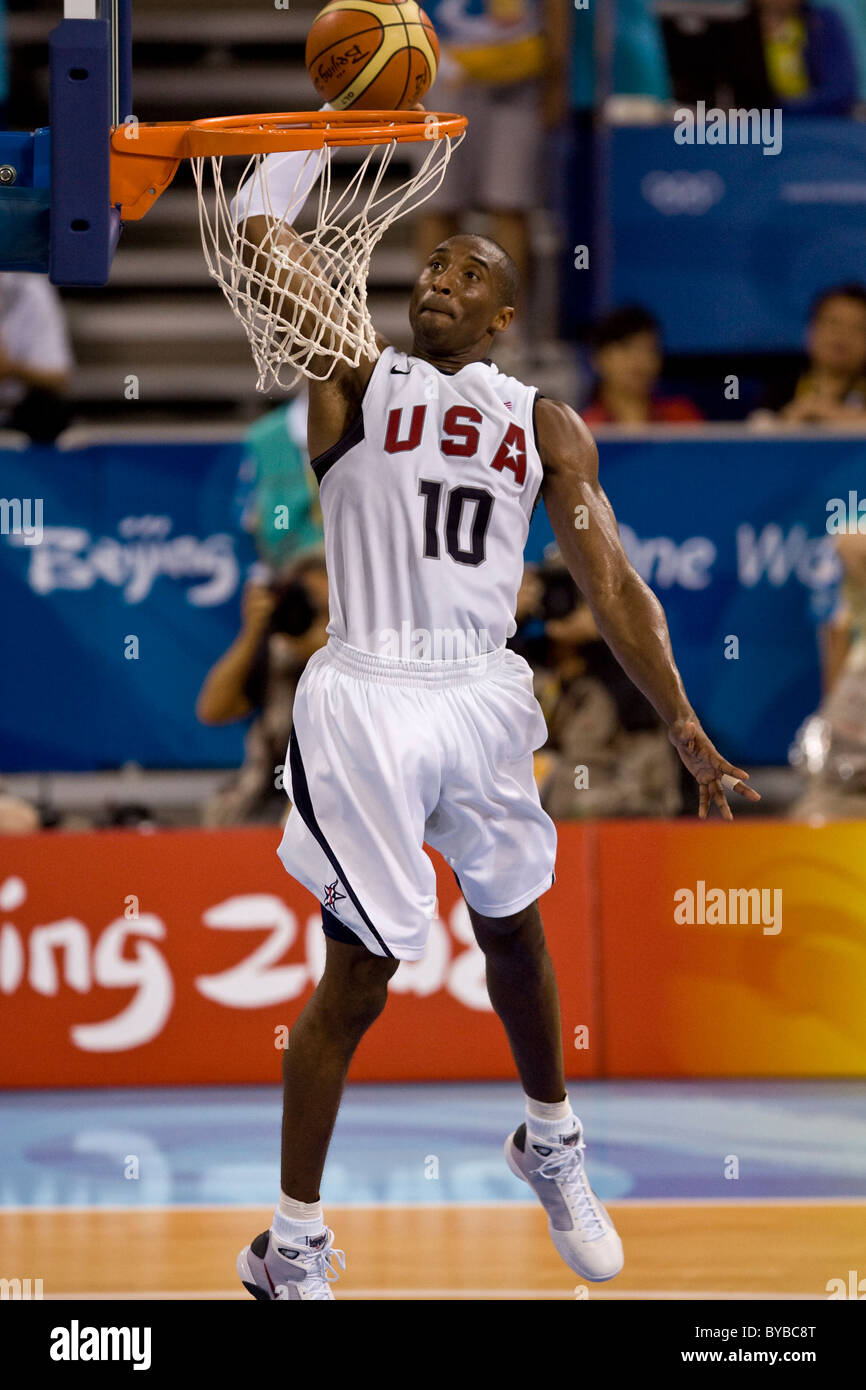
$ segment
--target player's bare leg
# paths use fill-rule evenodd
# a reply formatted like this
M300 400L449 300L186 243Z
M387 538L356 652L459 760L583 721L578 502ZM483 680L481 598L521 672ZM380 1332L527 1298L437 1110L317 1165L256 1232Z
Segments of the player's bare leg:
M350 1062L360 1040L385 1007L388 981L400 964L397 959L374 956L363 947L328 939L324 975L292 1029L283 1064L284 1090L282 1141L281 1196L271 1228L258 1236L238 1255L237 1270L246 1288L257 1300L333 1300L331 1284L337 1275L336 1265L344 1266L343 1252L333 1248L333 1232L326 1226L319 1196L319 1185Z
M348 1068L361 1038L380 1015L386 1003L388 982L399 966L398 959L375 956L360 945L349 945L326 937L326 967L319 984L292 1028L283 1063L283 1105L281 1191L299 1202L312 1203L320 1201L319 1186Z
M524 1091L536 1100L547 1103L562 1102L565 1096L559 996L552 963L546 945L538 903L534 902L521 912L504 918L487 918L468 908L475 936L485 956L487 988L491 1003L505 1028Z
M468 908L476 938L485 956L487 987L491 1002L504 1026L526 1096L526 1121L506 1139L505 1156L511 1170L532 1188L548 1215L549 1230L556 1249L569 1266L588 1280L603 1281L618 1275L623 1265L622 1247L607 1211L592 1191L584 1169L582 1124L573 1113L565 1092L560 1015L557 986L536 901L520 912L504 918L488 918Z

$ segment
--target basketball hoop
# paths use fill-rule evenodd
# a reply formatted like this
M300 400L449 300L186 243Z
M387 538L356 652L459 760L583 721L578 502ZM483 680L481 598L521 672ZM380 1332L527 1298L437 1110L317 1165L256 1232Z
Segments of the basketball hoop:
M375 333L367 304L367 278L372 251L393 221L420 206L440 186L452 152L463 138L467 123L464 116L422 111L360 111L350 110L238 116L179 123L115 127L111 137L111 200L126 221L142 217L170 183L182 158L191 159L197 194L200 230L207 266L246 332L258 372L258 389L289 388L302 376L327 380L340 360L357 367L362 357L376 357ZM429 151L414 173L388 189L384 182L398 145L429 143ZM332 151L356 147L363 157L341 191L333 188ZM304 154L289 188L284 179L278 195L272 187L272 171L279 167L278 155ZM295 218L311 219L303 204L318 182L311 225L300 231ZM250 220L265 217L265 235L248 236Z

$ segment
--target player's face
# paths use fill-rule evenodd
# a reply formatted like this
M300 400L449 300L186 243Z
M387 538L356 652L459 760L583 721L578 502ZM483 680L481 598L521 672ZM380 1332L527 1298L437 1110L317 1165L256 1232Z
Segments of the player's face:
M501 308L493 264L482 248L470 238L455 238L431 251L415 285L410 302L409 315L414 334L415 345L433 354L446 355L483 343L494 332L501 331L511 321L512 308Z

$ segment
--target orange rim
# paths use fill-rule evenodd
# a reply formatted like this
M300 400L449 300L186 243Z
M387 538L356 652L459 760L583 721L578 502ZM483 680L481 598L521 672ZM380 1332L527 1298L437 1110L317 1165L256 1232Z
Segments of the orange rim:
M359 147L395 143L421 143L461 135L467 127L467 118L458 114L410 110L392 111L357 111L269 113L203 119L192 122L136 123L115 127L110 136L111 204L120 208L122 221L141 219L171 182L182 159L224 155L251 155L264 153L315 150L324 147Z

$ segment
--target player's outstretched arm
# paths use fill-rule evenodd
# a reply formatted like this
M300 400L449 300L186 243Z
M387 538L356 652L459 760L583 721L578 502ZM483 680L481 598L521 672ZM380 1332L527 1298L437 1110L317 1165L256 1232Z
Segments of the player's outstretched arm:
M686 695L674 658L667 624L661 604L630 563L622 545L612 507L598 479L598 453L591 434L576 412L564 403L545 399L536 404L536 422L544 475L542 490L547 512L565 564L589 604L600 633L628 675L646 696L669 728L669 738L700 787L699 815L704 818L713 800L725 819L733 819L724 791L725 785L752 801L760 799L758 793L744 784L749 775L723 759L702 729Z
M324 255L300 236L293 225L319 178L320 166L306 151L268 154L256 174L238 189L230 210L242 259L254 278L258 275L274 286L274 296L284 295L299 306L291 331L301 341L314 345L306 366L310 367L309 388L308 443L313 458L337 443L354 419L379 355L388 344L378 333L374 358L361 357L356 367L340 355L344 346L333 297L328 293L323 268Z

